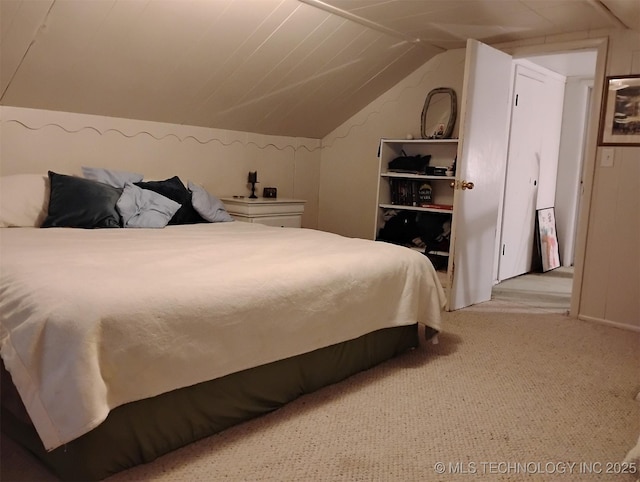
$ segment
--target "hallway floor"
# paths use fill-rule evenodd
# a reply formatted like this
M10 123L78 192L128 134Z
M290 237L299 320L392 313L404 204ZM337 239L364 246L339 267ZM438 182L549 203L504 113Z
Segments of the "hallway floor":
M570 307L573 272L573 267L562 267L543 273L529 273L506 280L494 286L492 290L492 300L513 302L549 311L567 313Z

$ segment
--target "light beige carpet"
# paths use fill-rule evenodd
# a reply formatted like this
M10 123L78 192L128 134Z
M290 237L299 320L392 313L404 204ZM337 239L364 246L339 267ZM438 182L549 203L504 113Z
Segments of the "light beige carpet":
M594 480L635 481L640 475L605 473L609 467L615 473L628 450L634 445L640 431L640 403L633 398L640 389L640 334L571 319L560 314L525 309L498 300L446 315L446 330L439 336L439 345L426 345L345 381L303 397L277 411L191 445L149 463L108 478L108 482L135 481L365 481L589 481ZM45 481L56 480L12 442L3 437L1 455L3 481Z

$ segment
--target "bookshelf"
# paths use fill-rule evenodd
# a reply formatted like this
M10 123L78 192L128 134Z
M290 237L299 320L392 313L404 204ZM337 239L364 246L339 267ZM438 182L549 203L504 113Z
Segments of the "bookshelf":
M377 211L374 239L400 244L421 251L431 259L437 270L447 270L454 195L452 185L455 181L455 163L458 145L458 139L433 139L395 140L383 139L380 144L378 160L379 164ZM421 166L427 165L426 170L421 167L413 172L394 170L390 163L401 156L418 157L422 158Z

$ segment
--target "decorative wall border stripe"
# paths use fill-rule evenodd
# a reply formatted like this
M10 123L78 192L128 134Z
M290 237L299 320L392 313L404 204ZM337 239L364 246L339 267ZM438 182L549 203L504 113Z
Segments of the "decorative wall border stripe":
M253 145L260 149L264 149L271 147L281 151L291 149L295 152L302 149L312 152L322 149L321 145L311 148L303 144L296 146L289 144L282 147L273 143L259 144L254 141L244 141L237 139L227 142L215 137L206 140L202 140L193 135L188 135L181 137L173 133L169 133L159 137L147 131L139 131L134 134L128 134L118 129L112 128L101 130L93 126L84 126L78 129L73 130L56 123L49 123L41 125L38 127L31 126L20 120L16 119L8 119L4 123L16 123L29 130L36 131L49 127L56 127L67 133L72 134L80 133L85 130L91 130L102 136L110 132L116 132L126 138L131 139L141 135L146 135L159 141L163 140L169 137L174 137L180 142L184 142L191 139L203 145L215 142L225 147L238 143L246 146Z

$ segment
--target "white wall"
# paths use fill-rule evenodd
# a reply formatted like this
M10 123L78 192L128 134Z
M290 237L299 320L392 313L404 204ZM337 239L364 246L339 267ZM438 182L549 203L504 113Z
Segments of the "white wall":
M91 166L139 172L148 180L159 180L178 175L185 184L189 180L199 183L216 196L247 195L251 192L246 183L248 171L258 170L258 195L264 186L277 187L279 197L299 198L307 201L303 218L303 227L317 227L320 141L313 139L263 135L250 133L126 119L11 107L0 107L0 132L2 143L0 150L0 175L20 173L46 173L50 170L65 174L81 174L81 166Z
M354 237L373 239L377 214L376 201L378 174L378 147L381 138L404 138L409 134L419 139L422 107L430 90L439 87L451 87L456 91L458 99L458 113L464 73L465 49L456 49L439 54L325 137L322 141L318 225L320 229ZM456 123L453 136L457 138L458 128Z

